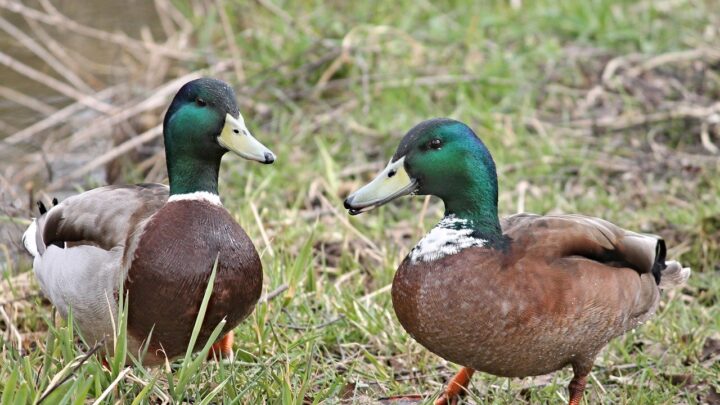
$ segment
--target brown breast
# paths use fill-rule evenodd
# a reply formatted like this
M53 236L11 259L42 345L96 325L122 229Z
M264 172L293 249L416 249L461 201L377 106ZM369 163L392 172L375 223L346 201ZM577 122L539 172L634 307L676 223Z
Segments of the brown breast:
M641 275L632 269L612 267L578 256L557 259L549 258L547 250L535 256L524 249L522 245L513 243L508 254L482 247L474 247L429 263L411 263L407 258L400 266L394 280L392 294L394 308L403 327L422 345L447 360L495 375L521 377L548 373L570 364L589 371L598 352L610 339L633 327L657 306L657 288L650 273ZM647 302L648 293L652 301Z
M223 333L237 326L253 309L261 293L262 279L262 266L257 252L248 236L224 208L202 201L183 200L167 204L150 219L141 237L125 283L125 288L130 297L129 306L128 333L133 340L142 341L152 332L146 363L157 363L165 358L158 350L164 349L166 356L171 359L185 353L215 259L219 257L215 283L203 325L195 349L199 349L204 345L212 331L224 317L227 321Z

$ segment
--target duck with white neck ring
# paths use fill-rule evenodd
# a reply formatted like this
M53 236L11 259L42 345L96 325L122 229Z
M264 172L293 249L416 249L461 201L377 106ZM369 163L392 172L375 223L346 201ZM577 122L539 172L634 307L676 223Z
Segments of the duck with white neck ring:
M127 293L129 297L127 336L129 352L136 356L151 335L143 362L147 365L161 364L185 353L208 281L217 258L216 276L204 322L195 347L202 348L214 328L224 319L223 338L212 347L215 353L226 358L232 357L233 328L251 313L261 293L263 273L259 255L246 233L222 205L218 193L218 175L222 156L230 151L246 159L268 164L275 162L275 155L250 134L239 111L234 92L227 83L212 78L201 78L187 83L176 94L165 116L163 130L170 186L151 184L100 187L69 198L46 211L41 204L41 216L33 221L22 238L26 248L34 257L33 267L43 292L65 317L70 309L82 335L90 344L101 341L112 342L118 296Z
M498 186L495 164L486 146L466 124L450 119L434 119L420 123L407 133L386 168L370 183L349 196L344 205L353 216L407 194L436 195L445 203L445 217L411 251L401 264L394 278L392 289L393 306L400 322L413 338L435 354L464 366L435 404L451 403L466 387L475 370L508 377L523 377L545 374L572 365L574 376L569 386L569 405L578 405L597 354L611 340L650 318L657 309L661 290L683 284L689 278L690 270L673 261L665 261L666 243L659 237L631 232L601 219L579 215L547 215L518 214L500 220L498 216Z

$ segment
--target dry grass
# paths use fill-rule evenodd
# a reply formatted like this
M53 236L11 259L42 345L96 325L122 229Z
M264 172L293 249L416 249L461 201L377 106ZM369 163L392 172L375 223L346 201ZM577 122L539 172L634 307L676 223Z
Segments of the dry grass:
M68 325L58 320L38 292L18 240L37 199L49 200L101 184L166 180L159 124L168 101L183 82L200 75L217 76L234 83L244 115L258 137L280 156L276 165L262 168L231 158L223 165L220 195L261 250L268 291L280 291L238 328L237 365L209 365L190 383L187 394L197 400L219 398L226 402L368 402L385 395L418 392L434 396L455 368L412 342L396 321L387 292L399 261L440 215L441 206L433 199L403 201L353 219L342 211L341 199L371 177L391 154L401 135L420 119L448 115L469 123L491 148L500 169L500 212L579 212L604 217L629 228L663 235L671 248L670 255L692 265L695 273L688 288L669 294L655 321L613 342L597 361L587 403L718 403L718 379L720 221L720 69L718 7L712 2L682 0L658 2L496 2L482 7L469 4L437 5L403 2L393 5L287 4L266 0L240 5L211 0L186 3L155 0L161 34L142 29L139 37L80 24L43 0L32 6L0 0L0 7L11 16L0 19L0 28L34 55L27 60L2 52L0 63L62 97L61 106L3 83L0 93L42 119L22 127L0 115L0 202L0 233L5 279L0 297L1 359L0 386L15 378L31 403L54 386L57 397L126 402L146 396L160 402L177 401L171 384L186 364L175 364L172 372L136 367L105 372ZM555 403L565 396L568 372L521 380L475 376L470 403ZM92 61L61 41L58 31L118 50L114 60Z

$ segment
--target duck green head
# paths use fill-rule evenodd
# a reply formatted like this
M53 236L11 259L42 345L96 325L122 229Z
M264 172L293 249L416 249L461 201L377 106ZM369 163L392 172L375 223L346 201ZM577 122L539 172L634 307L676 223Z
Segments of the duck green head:
M357 215L407 194L433 195L442 199L445 205L445 214L467 220L462 222L486 234L500 234L500 228L497 211L498 190L495 164L490 153L484 144L468 126L461 122L450 119L440 118L425 121L412 128L404 137L386 168L371 182L349 196L344 204L351 215Z
M203 191L217 194L218 173L222 157L226 152L231 151L246 159L268 164L273 163L276 157L271 151L253 137L247 128L239 111L234 91L226 82L210 78L201 78L186 83L175 96L165 116L163 128L171 195L182 194Z

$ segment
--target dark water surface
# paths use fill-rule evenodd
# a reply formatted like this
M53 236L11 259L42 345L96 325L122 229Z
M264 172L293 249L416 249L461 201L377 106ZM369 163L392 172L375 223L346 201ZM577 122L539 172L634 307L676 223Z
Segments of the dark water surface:
M82 1L74 0L52 1L52 5L62 14L80 24L110 32L123 32L130 37L140 39L142 30L146 29L156 41L163 41L164 33L159 23L155 2L151 0L135 0L125 1L103 0ZM102 65L104 72L98 73L93 69L93 75L100 79L100 83L88 83L97 91L106 86L122 83L126 74L127 53L121 45L105 42L41 22L36 23L80 63ZM12 89L37 99L55 108L61 108L71 102L67 97L46 86L23 75L4 65L0 65L0 86ZM0 94L0 139L9 135L16 129L21 129L44 117L45 114L25 107ZM36 56L26 47L4 31L0 29L0 50L17 60L61 81L68 83L42 60ZM47 50L48 44L40 40L24 16L0 7L0 16L34 39ZM27 1L11 0L38 11L46 12L40 1Z

